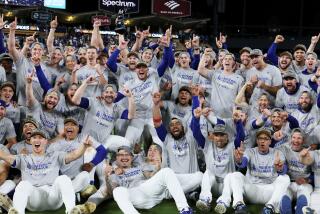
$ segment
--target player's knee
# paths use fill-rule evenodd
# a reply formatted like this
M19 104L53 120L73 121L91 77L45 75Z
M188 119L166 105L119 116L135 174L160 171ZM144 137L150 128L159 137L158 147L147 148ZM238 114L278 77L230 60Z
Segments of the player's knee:
M277 181L282 184L288 186L290 185L290 179L288 175L281 175L277 177Z
M199 171L199 172L194 173L196 174L196 178L200 180L201 181L203 177L203 173Z
M67 184L71 183L71 179L66 175L61 175L57 177L55 182L60 183Z
M238 172L234 172L229 175L234 179L242 179L243 175L242 173Z
M118 187L114 189L113 192L113 196L115 201L116 201L122 197L125 197L127 194L127 189L123 187Z
M23 192L27 192L32 189L33 185L28 181L20 181L15 190L17 192L21 192L19 191Z

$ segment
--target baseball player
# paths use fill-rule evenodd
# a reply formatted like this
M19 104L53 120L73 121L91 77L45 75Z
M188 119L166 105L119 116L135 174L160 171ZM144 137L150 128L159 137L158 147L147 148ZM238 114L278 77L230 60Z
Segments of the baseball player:
M200 210L205 211L210 211L211 207L212 197L211 189L213 193L218 196L224 191L231 191L227 188L223 188L223 184L229 182L228 178L226 175L235 171L235 163L233 157L233 152L235 147L239 147L239 145L235 145L240 142L235 140L234 144L229 141L228 136L225 125L221 124L218 124L213 128L212 135L210 135L206 138L202 135L200 129L199 118L201 114L201 108L194 109L194 115L191 125L194 137L197 141L198 145L203 149L205 157L206 163L206 170L203 177L201 187L201 192L198 200L196 205ZM238 120L238 125L242 121ZM218 208L215 212L219 212Z
M295 213L300 214L302 213L302 208L310 204L310 195L313 189L311 185L312 181L311 167L300 162L300 158L299 154L303 149L303 147L306 142L306 136L303 130L298 128L292 130L291 135L291 139L289 144L285 144L279 147L279 149L283 154L285 158L285 163L287 166L287 174L289 175L291 182L286 193L282 196L281 202L280 213L292 213L292 203L293 199L296 199Z
M194 173L199 171L197 156L197 143L196 143L191 130L187 128L185 124L180 119L176 118L172 118L169 125L169 133L163 124L160 109L160 103L161 97L160 93L153 93L153 121L158 135L162 142L161 144L165 151L163 155L163 160L168 160L168 165L174 172L178 174L182 173L183 174Z
M2 100L0 100L0 131L1 129L0 136L0 144L4 144L6 140L7 142L6 146L8 149L12 148L10 147L16 143L16 135L15 130L13 124L11 120L5 117L6 115L6 103Z
M116 95L114 87L111 85L106 85L101 95L101 98L91 97L92 98L82 97L82 96L87 86L87 84L94 80L90 77L83 81L81 86L77 90L72 98L72 102L81 107L87 110L83 128L81 133L88 134L95 138L98 142L102 142L106 148L110 150L114 150L114 148L118 148L120 144L129 141L119 136L112 136L110 135L114 127L115 121L119 118L129 120L133 118L135 114L135 105L131 91L127 90L123 91L124 95L128 97L129 102L128 109L124 109L119 105L113 103Z
M279 212L279 205L281 198L288 188L290 182L289 178L286 174L286 169L283 164L285 158L281 156L281 152L269 147L271 143L272 136L270 130L263 128L256 133L257 143L257 147L244 150L243 146L241 146L235 150L234 156L236 163L239 168L248 168L245 176L239 172L235 172L227 175L226 177L230 176L230 187L228 187L226 182L224 188L231 188L231 191L225 191L218 200L217 207L214 209L220 213L225 213L231 201L231 192L233 196L233 208L235 209L235 213L247 213L247 209L243 198L245 197L251 203L265 204L262 213L272 213ZM224 193L229 193L229 195L225 194Z
M20 169L22 173L22 181L17 185L13 199L13 204L8 213L11 214L24 214L26 208L31 211L55 210L60 208L64 204L66 208L66 213L72 214L89 213L94 212L95 206L90 203L89 204L75 206L75 199L71 179L64 175L59 176L59 169L63 166L81 157L87 148L92 144L91 140L87 137L81 146L76 150L68 154L61 152L46 153L46 148L48 141L48 136L46 132L41 130L34 130L31 135L31 142L33 149L32 154L26 155L12 155L0 151L0 159L4 160L13 167Z
M320 194L320 187L319 166L320 156L319 150L314 151L310 153L310 147L302 150L299 155L300 157L300 162L306 165L310 165L312 166L312 170L314 173L314 190L311 194L310 202L310 206L304 206L302 210L304 214L307 214L320 213L320 206L319 202Z
M32 152L32 146L30 142L31 135L34 130L38 128L39 128L38 123L31 117L26 117L23 123L22 132L24 138L25 139L13 145L10 149L10 153L14 155L21 154L31 154Z
M93 148L97 151L94 157L89 163L85 163L83 156L72 162L68 164L64 165L60 168L60 174L68 176L72 181L73 187L75 192L79 192L86 189L90 184L90 179L89 172L105 158L107 153L103 145L102 145L95 140L90 137ZM64 134L62 139L57 139L54 143L53 141L47 149L48 153L55 151L61 151L66 153L70 153L81 147L82 143L85 139L85 135L79 134L79 125L77 121L73 118L66 118L64 121Z
M8 176L10 167L7 163L2 160L0 160L0 214L1 212L1 208L4 208L7 212L9 208L8 204L10 203L11 199L8 198L7 194L14 190L14 189L16 185L14 181L6 179L8 178ZM10 154L9 151L4 145L0 144L0 150L5 153Z
M154 165L145 164L144 166L133 167L132 162L133 154L130 148L126 147L120 147L117 153L116 164L118 167L113 174L108 173L107 182L110 182L110 184L113 189L113 196L122 212L126 214L136 214L139 212L134 208L145 209L149 209L160 203L163 199L167 197L168 193L173 197L180 214L191 214L192 210L190 209L180 184L174 173L171 169L167 168L162 169L156 173L151 173L157 169Z
M211 72L206 68L204 64L200 64L198 70L199 74L208 79L212 81L211 100L210 106L215 110L215 114L219 117L228 118L232 116L232 110L234 106L234 101L241 88L243 84L243 78L239 75L234 73L234 69L235 61L234 55L230 53L227 53L223 60L223 68L224 68L222 72Z
M16 129L17 131L20 123L20 108L16 105L13 104L13 97L15 93L15 86L12 82L6 81L8 82L3 82L0 87L0 99L4 101L6 104L6 117L10 119L13 123Z
M28 108L27 114L33 116L38 123L40 127L44 129L48 132L50 137L52 138L63 133L63 116L54 110L59 101L60 94L57 90L51 89L47 91L42 104L35 98L33 89L32 85L34 75L34 71L31 75L26 78L26 94L27 100L26 105ZM37 67L40 64L36 64Z

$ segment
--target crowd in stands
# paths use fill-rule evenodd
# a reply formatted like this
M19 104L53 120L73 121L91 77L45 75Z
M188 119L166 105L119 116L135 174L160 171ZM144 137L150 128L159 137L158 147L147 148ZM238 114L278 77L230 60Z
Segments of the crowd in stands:
M23 38L23 44L19 44L20 37L16 36L17 17L9 26L9 33L5 36L2 30L5 22L2 14L0 21L0 204L4 212L23 214L27 211L57 210L64 204L67 214L93 213L97 207L106 200L115 200L122 212L126 214L137 214L139 209L150 209L165 199L173 199L180 214L193 214L187 200L195 200L197 209L204 212L226 213L228 209L234 209L236 214L248 213L247 204L263 204L262 213L320 213L320 155L319 151L320 133L320 97L319 93L320 73L318 57L314 50L319 40L320 35L312 36L308 48L303 44L298 44L290 51L277 52L278 45L286 41L283 35L277 35L266 53L252 47L244 47L239 51L241 63L236 62L234 54L228 51L227 36L221 34L216 39L216 51L196 35L186 38L183 45L172 39L172 26L158 39L149 39L150 29L138 30L128 37L120 34L113 36L100 34L100 21L94 21L92 34L77 33L66 38L55 38L55 32L58 26L57 18L51 21L47 38L37 39L34 35Z

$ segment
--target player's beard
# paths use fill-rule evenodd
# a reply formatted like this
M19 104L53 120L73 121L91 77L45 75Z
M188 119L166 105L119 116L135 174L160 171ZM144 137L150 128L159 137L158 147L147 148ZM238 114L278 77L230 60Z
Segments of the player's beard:
M181 139L185 134L183 128L179 133L178 135L171 134L174 139L177 140Z

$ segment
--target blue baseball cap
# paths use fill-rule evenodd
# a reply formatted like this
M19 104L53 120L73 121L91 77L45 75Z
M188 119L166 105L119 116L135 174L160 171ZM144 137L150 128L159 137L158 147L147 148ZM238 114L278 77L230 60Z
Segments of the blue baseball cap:
M5 109L7 107L6 103L4 103L6 102L0 99L0 106L3 106Z

